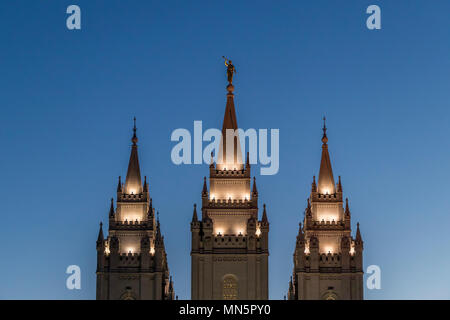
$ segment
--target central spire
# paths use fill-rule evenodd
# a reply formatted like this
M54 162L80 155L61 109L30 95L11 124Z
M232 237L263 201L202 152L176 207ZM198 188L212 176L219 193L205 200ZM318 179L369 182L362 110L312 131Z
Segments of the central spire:
M142 187L140 170L137 146L138 139L136 133L137 129L136 128L136 118L134 118L133 136L131 140L133 144L132 143L132 148L128 168L125 185L125 194L138 194L142 193Z
M223 123L222 130L222 137L217 161L222 163L217 166L221 170L225 169L230 170L236 169L241 170L243 166L241 146L240 145L239 136L237 132L238 127L234 101L234 87L232 83L233 76L235 72L235 67L231 64L231 60L225 59L225 65L227 66L228 80L229 83L227 87L227 99ZM227 129L231 129L235 133L233 136L227 137ZM227 155L227 150L229 149L233 150L233 155Z
M319 174L318 185L318 193L323 194L335 194L335 186L332 169L330 158L328 150L328 146L327 144L328 140L326 132L327 128L326 127L326 117L323 118L324 121L322 143L323 143L322 148L322 152L320 168Z

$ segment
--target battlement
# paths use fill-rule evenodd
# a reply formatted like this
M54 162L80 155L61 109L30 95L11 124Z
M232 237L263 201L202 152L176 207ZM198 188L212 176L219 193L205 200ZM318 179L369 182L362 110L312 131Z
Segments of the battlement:
M217 169L212 171L211 178L232 178L243 177L247 177L249 176L246 171L245 169L239 170L219 170Z
M333 194L322 194L317 192L313 192L311 195L312 201L325 202L334 202L339 201L337 202L342 202L343 197L342 192L338 192Z
M337 267L341 266L341 254L335 253L334 254L328 253L329 254L321 253L319 257L319 267Z
M147 220L148 221L137 221L139 220L131 221L126 220L124 221L111 221L110 224L110 229L118 229L135 230L139 230L146 229L150 227L152 227L152 222Z
M217 235L215 236L214 237L214 243L213 247L216 248L225 248L229 247L232 248L245 248L247 247L247 243L248 237L243 235ZM259 238L257 238L257 241L259 241Z
M121 253L120 252L118 261L119 263L118 267L136 267L140 266L141 256L141 254L137 253Z
M333 268L327 270L337 270L342 267L342 253L319 253L318 258L319 268ZM305 254L305 267L309 269L311 265L313 258L313 254L309 252ZM355 268L355 255L350 253L348 256L349 262L349 267L353 269Z
M341 230L345 228L345 222L343 221L334 221L336 220L328 221L323 220L321 221L312 221L312 224L309 226L308 227L312 229L318 229L337 230Z
M133 194L131 194L121 193L118 198L118 202L138 202L147 201L147 193Z
M208 200L208 207L211 208L252 208L253 206L253 201L248 199L227 199L229 200L223 199L211 199L213 200Z

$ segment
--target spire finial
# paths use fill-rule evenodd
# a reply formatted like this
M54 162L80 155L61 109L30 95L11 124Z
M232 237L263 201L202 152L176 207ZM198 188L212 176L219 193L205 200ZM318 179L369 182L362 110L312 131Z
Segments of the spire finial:
M214 168L214 155L213 151L211 151L210 166L210 168Z
M346 198L345 201L345 212L347 216L348 214L349 216L350 212L348 201L348 198Z
M357 243L362 243L362 237L360 232L359 221L357 224L356 239L355 239Z
M135 146L138 141L138 139L136 133L137 130L136 125L136 117L134 117L133 135L133 136L131 141L133 142L133 146L134 144Z
M194 204L193 215L192 222L198 222L197 210L197 206L198 205Z
M262 222L267 223L268 223L268 221L266 209L266 205L264 202L263 207L263 211Z
M204 176L204 181L203 185L202 194L205 196L207 196L208 192L207 185L206 176Z
M149 191L148 184L146 177L145 175L144 177L144 181L143 190L144 192L148 192Z
M111 198L111 202L110 209L109 213L111 217L114 216L114 200L115 199Z
M323 119L324 123L323 128L323 135L322 140L323 144L327 144L328 140L326 133L327 128L326 125L326 118L324 115Z
M234 88L232 84L233 78L236 73L236 69L232 63L232 61L228 59L224 56L221 57L225 60L225 65L227 68L227 78L229 85L227 86L227 90L228 90L231 94Z
M97 244L98 246L103 243L104 237L102 228L103 224L104 223L100 222L99 234L98 235Z
M122 191L122 187L121 176L119 176L117 190L117 192L121 192Z

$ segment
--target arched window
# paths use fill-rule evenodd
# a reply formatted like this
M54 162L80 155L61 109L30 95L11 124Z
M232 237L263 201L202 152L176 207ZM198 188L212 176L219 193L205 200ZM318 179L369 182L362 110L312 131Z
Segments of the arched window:
M238 282L237 278L233 275L226 275L223 279L223 299L226 300L237 300L238 298Z

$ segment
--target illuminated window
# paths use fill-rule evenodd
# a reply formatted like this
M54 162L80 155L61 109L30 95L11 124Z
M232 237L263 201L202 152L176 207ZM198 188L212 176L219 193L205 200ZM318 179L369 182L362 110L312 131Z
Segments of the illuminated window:
M237 300L238 298L238 282L235 276L231 275L228 275L224 277L223 284L223 299L226 300Z

